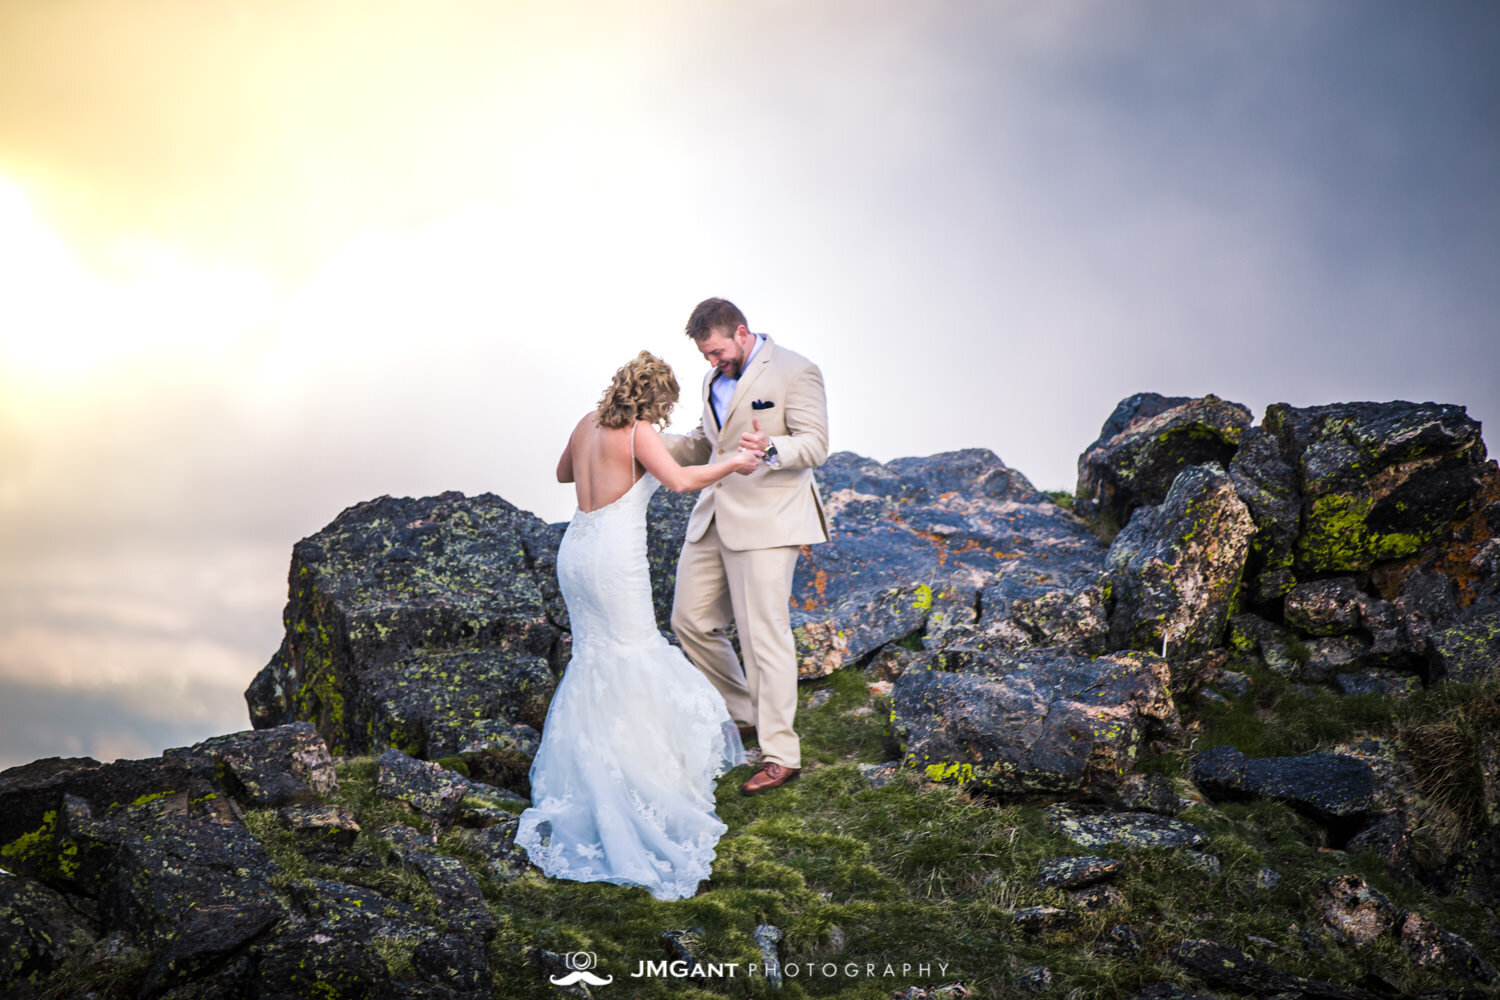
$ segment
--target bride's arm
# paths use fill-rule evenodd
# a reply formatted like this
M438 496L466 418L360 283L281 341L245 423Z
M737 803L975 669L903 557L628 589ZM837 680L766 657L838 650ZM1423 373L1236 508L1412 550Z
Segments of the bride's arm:
M655 427L645 422L638 422L635 434L635 455L645 469L656 477L667 488L679 493L697 491L736 472L748 475L759 467L760 458L752 452L742 451L727 459L712 464L683 466L679 464L667 448Z
M586 415L575 427L571 433L557 465L556 475L558 483L575 483L575 474L572 450L573 442L577 436L580 428L591 419L591 415Z

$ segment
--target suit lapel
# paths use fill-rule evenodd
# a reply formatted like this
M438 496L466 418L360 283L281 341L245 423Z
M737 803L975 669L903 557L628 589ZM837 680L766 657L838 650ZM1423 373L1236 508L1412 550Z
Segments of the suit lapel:
M766 335L765 340L749 368L742 373L725 413L723 424L728 424L736 409L747 395L749 389L769 364L774 354L775 348L770 336Z

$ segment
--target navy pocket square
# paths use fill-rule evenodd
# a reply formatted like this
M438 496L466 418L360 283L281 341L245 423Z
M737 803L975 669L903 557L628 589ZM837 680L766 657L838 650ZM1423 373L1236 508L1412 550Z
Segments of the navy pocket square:
M762 410L772 408L775 406L773 401L756 400L752 402L752 409L757 410Z

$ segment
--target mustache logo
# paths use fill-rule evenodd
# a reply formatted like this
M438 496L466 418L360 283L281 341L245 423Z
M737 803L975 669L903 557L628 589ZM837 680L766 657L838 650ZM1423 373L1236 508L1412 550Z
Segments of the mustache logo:
M614 977L602 978L584 970L577 970L560 977L549 977L549 981L555 986L571 986L581 981L591 985L599 986L611 984Z
M594 952L571 952L562 957L564 966L573 970L565 975L548 977L553 985L566 987L582 982L595 986L610 985L613 981L614 976L602 977L586 971L597 966L598 960Z

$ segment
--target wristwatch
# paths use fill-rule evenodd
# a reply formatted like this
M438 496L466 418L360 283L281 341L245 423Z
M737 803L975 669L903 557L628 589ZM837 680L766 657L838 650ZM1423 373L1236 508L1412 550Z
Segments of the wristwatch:
M779 458L777 448L772 442L764 452L764 459L768 465L774 466L779 463Z

